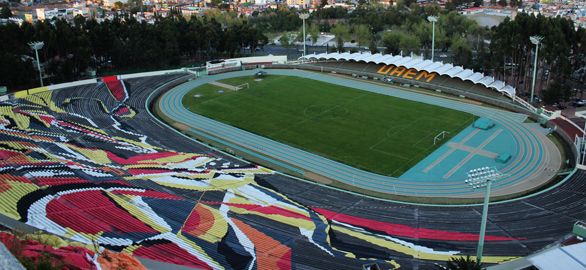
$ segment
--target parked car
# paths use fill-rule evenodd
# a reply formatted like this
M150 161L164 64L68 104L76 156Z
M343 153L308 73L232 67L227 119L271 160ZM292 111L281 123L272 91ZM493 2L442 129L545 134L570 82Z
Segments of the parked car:
M579 99L575 99L572 103L572 105L576 107L580 107L586 105L586 100Z
M390 77L386 77L383 79L385 82L392 83L393 81L391 77Z

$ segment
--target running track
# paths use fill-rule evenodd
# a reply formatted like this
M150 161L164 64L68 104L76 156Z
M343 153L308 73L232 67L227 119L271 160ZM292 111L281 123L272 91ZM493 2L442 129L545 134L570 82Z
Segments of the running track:
M170 118L189 126L191 132L207 137L240 150L301 173L308 171L351 185L364 189L404 196L449 197L480 197L483 193L471 189L461 181L447 181L419 182L379 175L349 166L231 126L194 113L184 108L181 101L184 95L193 88L206 83L226 78L251 75L257 71L251 70L202 77L178 86L162 96L159 104L162 112ZM507 177L493 186L493 195L506 195L533 188L542 184L554 176L561 163L561 156L558 149L549 139L529 125L523 124L526 115L431 96L382 86L359 81L299 70L270 70L269 74L275 74L304 77L372 92L459 110L491 119L510 131L514 136L519 152L502 171Z

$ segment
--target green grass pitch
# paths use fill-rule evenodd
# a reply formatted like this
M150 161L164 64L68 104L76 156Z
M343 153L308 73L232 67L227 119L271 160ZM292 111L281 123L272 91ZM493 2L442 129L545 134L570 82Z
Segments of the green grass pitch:
M183 105L192 111L205 116L292 146L365 170L385 175L398 177L432 152L444 142L472 123L474 119L473 115L450 109L335 85L319 81L296 77L270 75L257 82L253 77L241 77L222 80L221 82L232 85L248 83L250 87L235 91L209 84L203 85L192 90L183 98ZM440 143L433 145L433 138L442 131L448 131L449 135Z

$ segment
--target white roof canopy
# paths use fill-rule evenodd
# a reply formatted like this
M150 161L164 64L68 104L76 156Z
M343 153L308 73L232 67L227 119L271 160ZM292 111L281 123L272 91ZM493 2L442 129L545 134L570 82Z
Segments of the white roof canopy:
M340 60L389 65L400 66L410 69L414 69L420 71L433 72L441 75L445 75L453 78L457 78L464 81L469 81L475 84L479 84L498 91L511 97L515 96L516 91L514 87L507 85L503 81L496 80L492 77L474 71L470 69L465 69L460 66L454 66L451 64L445 64L441 62L433 62L429 60L425 60L408 56L399 56L378 54L372 54L369 52L363 52L361 53L326 53L307 55L301 58L312 60Z

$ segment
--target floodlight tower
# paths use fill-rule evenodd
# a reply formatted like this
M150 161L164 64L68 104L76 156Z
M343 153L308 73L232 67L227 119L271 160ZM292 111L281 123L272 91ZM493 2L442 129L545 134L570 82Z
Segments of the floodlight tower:
M305 20L309 18L309 13L301 13L299 16L300 20L301 18L303 22L303 57L305 57L306 53L306 34Z
M479 265L481 263L484 245L484 241L485 235L487 218L490 195L491 188L491 184L501 179L503 176L496 168L492 167L480 167L482 168L473 169L469 171L467 175L469 177L464 181L474 189L478 189L485 188L481 225L477 250L477 261Z
M432 23L432 47L431 56L431 60L434 61L435 40L435 24L438 20L438 17L436 16L429 16L428 15L427 20Z
M43 84L41 66L40 68L40 63L39 59L38 50L42 49L44 45L44 42L40 41L35 41L37 42L32 42L28 43L32 50L34 50L36 55L37 67L39 72L39 76L40 82L41 87L44 86Z
M536 78L537 64L538 51L540 42L542 41L544 37L542 36L531 36L530 39L531 43L536 45L533 71L532 86L531 91L530 102L533 103L534 99L534 94Z

